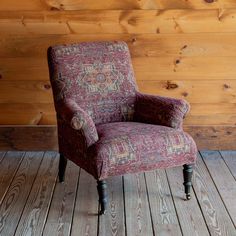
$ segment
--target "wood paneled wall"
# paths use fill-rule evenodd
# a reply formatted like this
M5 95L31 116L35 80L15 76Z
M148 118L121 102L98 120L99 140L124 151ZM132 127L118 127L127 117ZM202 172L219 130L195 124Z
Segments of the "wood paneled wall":
M185 122L186 126L229 127L235 127L236 123L236 0L196 0L192 1L180 0L108 0L104 1L90 0L1 0L0 11L0 125L32 125L55 125L55 115L50 84L48 74L46 51L50 45L75 42L105 40L123 40L127 42L130 48L136 77L139 87L142 92L187 99L192 104L192 109Z

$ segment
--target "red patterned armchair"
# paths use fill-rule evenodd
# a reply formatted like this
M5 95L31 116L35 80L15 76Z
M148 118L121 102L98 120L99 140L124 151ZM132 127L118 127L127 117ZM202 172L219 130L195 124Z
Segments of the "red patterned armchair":
M130 173L153 170L160 168L166 168L184 165L184 182L186 198L190 200L190 194L192 170L192 164L196 161L197 148L192 138L182 130L183 119L189 109L189 104L184 100L169 98L139 93L135 80L130 56L127 44L123 42L89 42L77 44L56 46L48 48L48 57L50 76L53 91L55 107L57 114L60 159L59 166L59 181L63 182L67 159L72 161L92 175L97 180L99 199L101 209L100 213L104 215L108 202L106 181L108 177Z

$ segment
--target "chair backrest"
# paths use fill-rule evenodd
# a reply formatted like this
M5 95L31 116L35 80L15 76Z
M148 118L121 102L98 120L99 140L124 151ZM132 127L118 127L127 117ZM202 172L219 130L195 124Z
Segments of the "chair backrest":
M125 42L113 42L89 42L76 44L53 46L48 49L48 57L50 76L53 92L56 111L59 102L63 99L72 99L91 116L96 124L132 120L132 117L134 109L135 95L137 88L135 80L128 46Z

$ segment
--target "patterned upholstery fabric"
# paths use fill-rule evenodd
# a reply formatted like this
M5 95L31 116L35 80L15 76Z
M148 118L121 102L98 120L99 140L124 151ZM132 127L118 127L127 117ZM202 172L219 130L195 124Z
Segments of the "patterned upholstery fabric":
M188 111L190 110L190 106L185 100L181 99L176 99L164 97L150 95L144 94L137 92L136 97L135 109L134 120L140 122L146 123L157 124L167 126L178 129L182 129L183 119Z
M193 163L195 160L195 154L197 150L196 146L192 138L187 134L179 130L163 126L131 122L117 122L115 123L111 123L98 125L97 128L99 136L99 141L89 149L88 158L93 159L95 156L95 164L94 168L98 174L97 178L104 179L110 176L119 175L127 173L132 173L141 171L152 170L159 168L164 168Z
M58 108L58 101L66 99L70 99L76 102L93 120L95 124L119 121L125 121L132 120L134 109L134 104L136 92L136 85L132 66L128 48L126 44L122 42L99 42L95 43L89 43L73 44L69 46L56 46L48 49L51 80L53 89L56 111Z
M61 100L58 104L58 110L60 115L64 122L65 123L66 123L72 128L79 131L83 134L85 141L87 147L88 147L98 141L98 134L94 123L90 116L82 109L80 108L76 102L70 99L64 99L66 100Z
M143 94L139 93L135 80L128 47L125 42L93 42L49 47L48 56L50 78L53 90L54 100L58 123L59 151L82 168L100 180L110 176L169 167L193 163L195 162L197 151L196 145L190 136L182 131L183 119L189 109L189 104L183 100Z

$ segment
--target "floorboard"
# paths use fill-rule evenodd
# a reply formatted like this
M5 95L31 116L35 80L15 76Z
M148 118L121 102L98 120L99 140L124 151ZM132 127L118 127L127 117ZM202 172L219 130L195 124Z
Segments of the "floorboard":
M215 151L203 151L205 152L201 152L201 154L210 174L224 203L235 226L236 226L236 204L231 203L235 201L236 191L236 182L230 171L222 158L222 157L219 152ZM224 178L221 177L224 176Z
M220 153L222 156L230 171L233 176L234 176L234 177L236 181L236 151L220 151Z
M78 190L77 191L77 195L72 224L72 228L71 235L74 236L82 235L93 236L97 235L98 221L98 196L96 186L96 182L94 178L83 170L81 170L80 174Z
M46 224L44 228L43 235L48 236L54 236L58 235L69 236L70 234L71 225L73 214L74 205L76 196L77 187L79 175L79 169L73 162L68 162L67 169L65 176L65 181L62 183L57 183L55 189L51 203L47 219Z
M0 151L0 164L2 160L6 154L6 152Z
M59 159L55 152L46 152L45 154L37 175L35 181L28 198L23 212L16 231L15 235L19 236L30 235L41 235L43 230L47 215L51 200L57 176L58 159Z
M149 207L147 194L145 181L143 172L139 174L125 175L124 178L124 188L125 200L126 218L127 234L128 236L139 235L153 235L153 230Z
M193 191L191 191L191 200L187 201L185 199L183 180L182 167L178 167L174 168L171 168L166 170L171 191L173 195L173 198L177 213L182 231L184 236L197 235L201 236L202 235L206 236L209 235L208 230L206 225L195 195Z
M236 236L235 224L236 220L235 198L236 194L236 151L202 151L199 155L194 171L193 180L193 187L190 201L185 200L183 181L182 167L178 167L169 169L115 177L107 179L109 199L108 209L106 215L98 216L99 207L96 180L69 160L66 172L65 183L59 183L57 179L59 155L55 152L0 152L0 236L9 236L39 235L48 236L78 236L82 235L91 236L173 236L205 236L209 235L216 236Z
M202 159L200 155L197 160L196 167L194 173L194 177L193 185L200 205L207 224L209 230L212 235L219 235L223 236L228 235L235 235L236 233L235 228L228 213L220 196L211 177L209 172Z
M99 235L106 236L113 236L117 235L121 236L125 235L125 224L124 211L123 190L123 185L122 176L118 176L108 179L107 182L108 186L109 204L107 213L106 217L100 216L99 219Z
M35 173L37 173L40 164L43 156L43 152L28 152L21 163L17 172L6 194L0 207L0 216L2 223L0 229L0 235L13 235L15 231L26 201L29 194L35 178Z
M174 205L173 201L168 184L166 175L165 170L159 170L145 173L146 180L149 200L152 219L155 235L171 235L175 236L182 235Z
M0 204L1 204L4 197L7 192L14 177L21 162L23 158L25 153L23 152L15 152L9 151L11 152L7 152L0 164L0 187Z

